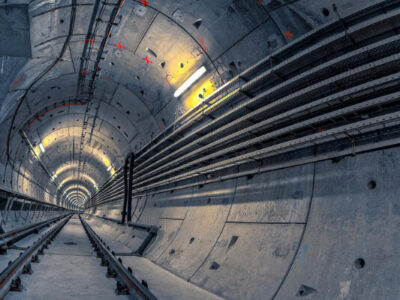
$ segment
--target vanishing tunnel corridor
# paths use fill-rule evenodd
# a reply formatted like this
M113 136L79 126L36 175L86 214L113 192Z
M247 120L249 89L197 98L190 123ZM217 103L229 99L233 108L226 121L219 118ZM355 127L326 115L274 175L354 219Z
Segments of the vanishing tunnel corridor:
M398 181L400 169L400 0L4 0L0 0L0 299L183 299L272 299L339 299L400 299L399 257L400 193Z

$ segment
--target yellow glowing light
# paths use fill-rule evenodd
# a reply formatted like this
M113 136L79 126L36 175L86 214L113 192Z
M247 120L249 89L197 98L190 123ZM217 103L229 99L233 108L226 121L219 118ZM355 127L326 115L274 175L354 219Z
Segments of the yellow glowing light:
M71 191L64 196L65 198L69 198L68 197L76 195L80 195L86 199L87 199L87 195L81 191L77 190L73 190Z
M186 111L197 105L199 103L205 99L216 90L211 80L211 78L209 78L202 82L202 83L199 87L195 89L183 100L185 111Z
M105 166L108 168L111 166L111 163L108 157L103 154L104 155L98 154L98 157L99 155L101 159Z
M65 188L64 193L66 193L71 190L75 189L82 190L89 195L91 194L89 190L84 186L83 185L79 185L78 188L76 185L73 185L69 186L66 190Z
M183 93L191 86L207 71L205 67L203 66L194 73L177 89L174 94L174 97L178 97Z
M65 178L65 179L60 182L60 186L64 186L67 182L74 180L76 180L78 176L77 175L73 176L72 175ZM80 175L81 178L86 179L92 184L96 184L96 183L89 175L82 173Z
M63 128L56 131L52 132L45 137L42 141L43 148L47 148L56 141L61 139L62 138L67 136L72 138L73 137L79 137L81 136L82 128L80 127L70 127L66 128ZM111 162L110 158L101 151L97 149L89 147L85 147L85 151L89 152L89 151L106 166L106 168L110 166ZM40 153L40 148L38 148L38 153Z
M115 173L115 169L113 168L111 168L110 173L112 177Z
M77 163L76 163L73 165L64 165L58 168L55 172L55 174L59 175L65 171L67 171L67 170L75 168L75 166L74 165L77 165Z
M40 147L39 146L35 146L33 150L34 154L38 157L40 156L41 152Z

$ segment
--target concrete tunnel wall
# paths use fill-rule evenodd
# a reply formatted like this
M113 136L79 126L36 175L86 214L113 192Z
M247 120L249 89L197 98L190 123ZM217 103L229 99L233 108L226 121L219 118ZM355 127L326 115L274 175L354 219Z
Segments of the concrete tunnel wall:
M172 96L177 83L167 84L164 80L164 76L179 77L174 68L181 57L177 55L171 58L174 43L186 45L181 54L188 57L190 69L205 63L214 74L213 82L217 85L223 80L228 80L266 56L295 41L320 26L352 14L382 1L378 0L336 1L337 13L333 12L331 0L315 1L304 0L292 1L274 0L252 1L214 1L187 3L183 1L151 1L151 5L145 9L141 3L132 0L125 2L121 23L113 32L111 42L125 41L130 52L137 48L138 53L128 55L116 48L111 48L101 66L102 71L88 115L89 124L95 127L91 147L105 152L115 164L116 168L122 165L126 153L138 150L186 110L184 100L175 101ZM54 203L61 202L57 195L57 190L35 160L26 151L17 132L12 133L10 144L10 157L16 161L15 169L11 170L6 153L6 139L15 105L39 74L57 58L68 31L72 0L45 1L9 0L1 11L3 21L0 25L3 38L0 50L0 97L1 101L0 120L1 141L0 148L0 172L3 184L17 191ZM78 1L76 22L68 50L51 72L31 88L17 116L15 124L16 129L24 128L26 122L50 107L75 96L80 61L92 11L94 1ZM54 112L55 118L50 114L45 114L28 129L27 136L35 144L52 134L52 139L64 142L72 137L79 138L80 133L73 130L77 123L81 126L85 111L83 107L73 106ZM61 149L50 149L44 157L44 163L53 171L69 159ZM159 54L151 69L143 65L142 56L148 55L146 46ZM99 186L106 180L108 174L99 168L94 172L90 171ZM200 36L207 42L207 56L202 54L202 50L198 43ZM70 140L63 144L53 143L62 149L71 144ZM89 161L92 154L85 151L84 160ZM7 40L11 32L17 32L15 39ZM30 42L32 51L22 51L25 47ZM163 60L167 63L167 69L163 69L160 65ZM193 26L200 19L201 27Z
M215 183L162 193L151 193L132 200L133 222L159 226L159 233L145 253L146 258L177 276L226 299L296 299L303 296L312 299L396 299L400 293L398 267L399 239L396 235L400 220L399 191L397 182L399 147L346 157L338 161L328 160ZM257 19L256 27L248 26L242 37L238 34L224 38L224 31L217 32L218 24L203 22L208 29L204 34L210 41L211 54L226 79L288 43L307 34L311 30L338 18L331 9L332 1L262 1L272 19L264 23ZM140 100L150 100L153 94L142 98L125 87L125 72L114 72L116 84L102 78L96 97L105 101L99 114L106 124L95 141L112 147L115 161L122 161L125 153L142 147L159 129L156 123L165 118L165 126L174 120L176 112L182 110L182 103L172 102L157 114L147 111ZM44 174L39 173L37 164L23 156L18 137L13 144L12 150L20 161L20 171L12 171L5 164L4 144L1 145L2 160L0 167L4 185L55 204L55 188ZM59 45L44 45L35 46L34 54L41 58L3 58L2 65L10 76L1 84L3 98L1 130L8 130L10 103L14 103L29 82L22 82L23 87L7 90L16 79L38 73L49 52L58 53ZM145 233L98 217L121 219L122 200L99 206L88 219L102 234L121 241L132 249L137 248L145 238ZM35 98L43 102L38 109L45 106L49 89L54 85L62 87L61 92L51 91L53 99L66 90L75 91L76 78L60 81L57 76L64 79L74 77L72 63L63 62L48 81L44 81L37 90ZM30 137L34 139L45 136L54 129L60 130L73 124L76 111L71 109L62 116L63 125L57 125L61 118L51 120L47 115L42 125L32 130ZM381 1L343 0L336 3L340 16L345 16ZM191 14L177 13L161 1L153 1L156 7L189 28L195 19ZM8 223L6 230L25 225L25 211L14 211L14 222ZM32 37L39 44L65 33L55 27L49 29L46 38ZM65 159L65 153L61 150L46 161L54 169ZM139 118L126 116L125 109L130 104L144 114ZM79 60L80 40L75 42L69 57ZM24 108L18 118L20 124L34 113ZM42 20L34 19L34 30L39 32L41 23L48 16L44 14ZM95 173L99 183L106 179L105 170ZM142 84L150 90L154 73ZM122 142L111 142L103 136L118 136ZM288 30L294 35L288 42L282 34ZM137 124L145 124L139 133L132 137ZM306 8L305 14L292 18L300 8ZM87 172L97 169L98 163L94 160ZM82 7L83 16L89 16L89 8ZM129 144L124 139L123 130L129 133ZM51 12L51 18L58 21L58 12ZM111 110L115 110L118 121L112 120ZM60 16L68 17L69 10L65 9ZM160 95L172 94L170 88ZM66 137L62 132L56 137L61 139ZM145 278L151 287L152 278ZM279 29L271 30L271 23ZM133 12L134 3L129 2ZM213 9L209 4L207 12ZM79 27L82 34L87 32Z
M400 158L400 147L342 158L339 162L330 160L259 174L250 179L245 177L183 190L147 196L133 200L133 222L159 226L159 234L145 254L146 258L182 278L227 299L297 299L300 295L312 299L396 299L400 292L397 257L400 241L397 234L400 219L399 192L397 180L398 169L396 165ZM97 218L92 217L90 222L102 228L101 233L111 235L134 249L139 245L143 237L137 230ZM120 219L121 204L112 203L97 208L95 215ZM144 278L151 285L151 278Z

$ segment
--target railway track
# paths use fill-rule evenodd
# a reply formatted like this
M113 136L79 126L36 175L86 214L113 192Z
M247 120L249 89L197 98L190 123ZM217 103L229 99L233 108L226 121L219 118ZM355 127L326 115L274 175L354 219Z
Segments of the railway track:
M132 275L132 269L123 267L122 260L117 258L115 255L99 236L98 236L80 215L80 220L91 243L97 253L97 257L101 259L101 265L107 267L107 277L113 278L117 278L117 287L116 291L118 294L129 295L131 299L135 299L156 300L157 298L141 283Z
M100 294L108 299L138 299L153 300L157 299L145 285L135 278L130 267L126 268L116 255L94 231L91 227L82 217L71 214L64 215L31 225L22 227L0 235L0 269L3 263L4 268L0 275L0 299L36 299L42 295L44 288L50 300L56 297L63 299L62 288L69 279L70 274L81 274L82 278L76 275L78 281L84 283L84 287L88 286L92 287L93 295L88 295L84 288L79 288L74 282L78 295L68 294L68 297L91 299ZM108 294L103 291L99 293L99 289L106 289ZM49 282L49 278L55 279L53 283ZM70 289L66 288L65 292L71 293ZM83 262L79 262L80 258Z
M15 233L12 233L2 241L2 246L8 246L12 243L19 241L25 236L29 235L30 233L56 221L58 223L47 231L42 236L23 252L21 252L19 257L14 260L9 262L8 266L0 273L0 299L5 299L9 291L22 291L22 284L20 276L22 274L28 274L32 273L31 263L39 263L39 257L48 246L63 227L70 219L71 215L69 215L53 219L42 224L31 226L28 228L22 228Z
M400 128L399 84L400 48L399 27L400 2L388 0L345 18L330 22L271 54L238 75L196 106L187 112L141 149L135 153L133 179L129 182L132 197L137 198L156 193L171 192L176 190L220 181L328 159L333 159L399 144ZM124 168L120 168L111 180L103 185L86 204L86 208L121 200L124 195Z

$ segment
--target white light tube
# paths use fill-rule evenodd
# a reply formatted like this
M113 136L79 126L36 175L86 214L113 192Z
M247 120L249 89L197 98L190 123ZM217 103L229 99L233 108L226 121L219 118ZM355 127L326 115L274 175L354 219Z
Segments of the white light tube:
M199 69L192 75L175 91L174 96L175 97L177 98L178 97L184 92L195 82L206 72L206 68L203 66Z

